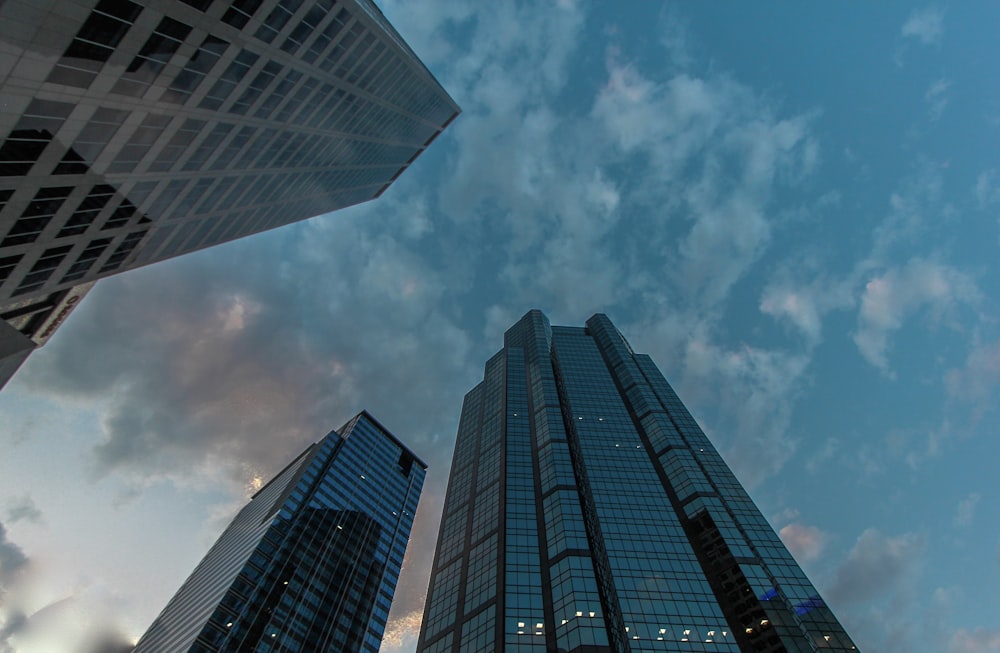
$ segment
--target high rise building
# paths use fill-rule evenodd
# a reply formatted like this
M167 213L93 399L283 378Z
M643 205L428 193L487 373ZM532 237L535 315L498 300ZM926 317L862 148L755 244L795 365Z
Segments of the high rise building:
M458 114L458 107L370 0L12 0L0 3L0 275L0 319L34 305L38 311L59 303L60 293L81 283L379 197ZM28 345L9 330L0 330L0 356ZM29 338L36 324L13 328Z
M591 653L636 651L755 652L855 651L852 641L648 356L634 353L606 315L594 315L584 327L552 327L542 313L532 310L505 334L504 348L486 363L484 380L465 396L439 538L417 650L426 653L485 651Z
M135 653L208 653L254 651L280 651L288 653L378 652L427 466L365 411L302 453L266 485L262 487L229 526L136 645Z

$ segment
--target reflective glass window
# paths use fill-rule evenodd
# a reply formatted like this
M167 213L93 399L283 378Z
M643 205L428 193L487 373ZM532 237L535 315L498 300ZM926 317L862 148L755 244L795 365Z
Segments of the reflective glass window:
M112 241L112 238L99 238L88 243L75 262L71 265L60 282L74 281L83 278Z
M262 3L262 0L234 0L223 16L223 21L239 29L244 27Z
M199 48L185 65L183 69L171 83L168 89L164 92L162 99L180 104L185 102L198 87L228 48L229 42L209 34Z
M22 280L21 284L16 288L12 295L16 296L36 290L43 286L48 279L63 260L68 252L73 248L71 244L57 247L46 249Z
M142 10L141 6L128 0L100 0L50 74L49 81L85 88L89 87L103 63L107 61Z

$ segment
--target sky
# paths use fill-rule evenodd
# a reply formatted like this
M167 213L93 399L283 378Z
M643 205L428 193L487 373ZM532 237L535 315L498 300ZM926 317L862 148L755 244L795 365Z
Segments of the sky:
M413 652L463 394L481 380L485 361L502 346L502 333L530 308L543 309L554 324L581 325L593 312L606 312L638 352L650 353L864 652L1000 652L995 589L1000 582L1000 491L996 471L1000 384L1000 89L997 3L714 3L480 2L476 0L384 0L381 8L464 111L381 199L131 272L99 283L46 346L34 353L0 397L0 653L112 653L140 636L250 494L306 447L365 407L431 465L382 651Z

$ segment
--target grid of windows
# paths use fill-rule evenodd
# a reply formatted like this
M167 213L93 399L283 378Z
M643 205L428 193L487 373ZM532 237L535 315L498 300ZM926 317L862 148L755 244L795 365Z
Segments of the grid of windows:
M238 516L136 646L135 652L173 650L196 651L279 650L292 652L339 651L375 653L382 636L425 473L424 464L364 412L306 452L260 492Z
M0 242L0 247L4 247L34 242L46 227L55 214L59 211L65 201L74 190L73 186L60 186L43 188L39 189L27 207Z
M606 317L597 314L583 328L551 327L541 313L533 310L505 334L505 348L488 362L483 382L466 396L431 585L429 608L417 651L544 650L597 653L620 650L702 652L855 651L855 646L648 357L635 354ZM501 551L494 555L488 515L498 501ZM496 611L497 640L489 640L481 605ZM505 406L502 416L491 410L490 397ZM499 450L499 460L486 453Z
M143 11L143 7L128 0L100 0L49 75L48 81L75 87L86 88L93 82L104 63L108 61L139 15Z
M131 230L142 220L151 220L149 238L115 235L105 262L71 274L54 274L32 293L56 292L72 281L89 281L116 270L143 264L378 197L457 114L458 108L379 14L356 0L234 0L213 5L209 0L82 0L89 10L77 18L53 11L51 30L27 23L22 32L36 35L38 51L62 53L55 61L43 56L48 68L3 89L11 113L0 116L0 192L12 193L0 214L0 258L22 255L0 288L0 305L10 298L34 265L34 256L23 257L27 244L42 249L61 245L57 239L75 239L77 256L93 240L92 229ZM73 186L72 198L87 198L85 207L46 213L27 208L44 189ZM96 185L113 188L129 202L88 197ZM0 4L0 22L17 27L26 19Z
M112 186L105 184L98 184L93 187L57 234L57 238L82 234L94 223L97 217L115 194L115 190Z
M77 280L83 277L93 266L107 248L113 239L110 238L99 238L90 242L79 255L76 260L68 269L63 278L64 282Z
M26 175L39 159L65 119L69 116L74 106L68 103L35 99L32 100L8 137L0 147L0 176L13 176ZM63 169L57 165L56 174L63 174Z
M57 247L46 249L36 261L27 275L23 279L21 283L14 292L14 296L21 295L41 287L64 259L67 253L73 248L71 244Z
M127 67L125 72L112 87L111 92L136 97L140 97L145 93L192 30L191 26L165 16Z

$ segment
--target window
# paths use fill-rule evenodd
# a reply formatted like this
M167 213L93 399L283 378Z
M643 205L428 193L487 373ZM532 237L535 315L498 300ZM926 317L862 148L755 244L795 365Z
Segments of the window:
M177 198L188 183L188 179L174 179L167 184L161 191L148 210L147 213L157 219L166 217L165 212Z
M219 123L212 130L202 141L198 147L183 166L183 171L194 171L201 170L205 165L210 157L218 151L219 147L229 133L233 128L233 124L223 123Z
M143 9L141 6L128 0L101 0L87 19L50 74L48 81L84 88L88 87L102 66L109 58Z
M261 5L262 0L234 0L227 11L223 16L222 20L227 23L238 29L242 29Z
M21 255L14 255L0 258L0 283L5 282L10 276L23 256Z
M115 173L134 171L140 164L142 160L172 120L169 116L150 114L144 119L142 123L133 133L126 144L120 150L116 158L108 167L108 172Z
M104 231L118 228L126 225L136 212L136 207L127 199L123 199L120 205L109 217L102 226L100 230Z
M267 43L271 43L281 29L284 27L301 4L303 0L279 0L278 4L271 12L255 34L255 37Z
M193 7L198 10L204 12L211 6L213 0L180 0L188 5Z
M57 235L60 238L84 233L100 213L103 208L115 193L115 189L111 185L95 185L66 222Z
M281 49L293 55L309 37L329 13L335 3L335 0L320 0L309 10L305 16L293 30L282 44Z
M0 243L0 247L4 247L34 242L63 203L74 187L61 187L43 188L39 190L35 197L25 210L21 217L14 223L7 235Z
M72 244L58 247L46 249L32 267L19 286L11 295L15 296L25 294L41 287L45 283L72 248Z
M0 147L0 176L22 176L27 174L73 109L73 104L35 99L31 102L11 133Z
M256 127L244 126L233 137L220 155L215 160L211 167L212 170L219 170L231 166L236 159L238 155L256 132Z
M284 99L302 76L302 73L294 70L289 70L282 81L276 86L272 92L268 94L258 109L254 114L256 118L267 119L274 110Z
M100 272L105 272L115 270L121 265L136 247L146 233L146 230L129 233L115 250L104 265L100 268Z
M112 88L112 92L137 97L142 96L186 38L192 28L175 20L165 17L161 21L152 34L128 66L125 72Z
M161 99L180 104L184 103L198 87L225 52L230 45L228 41L209 35L173 81L167 91L165 91Z
M111 242L112 238L101 238L92 241L88 244L68 270L60 282L72 281L83 278Z
M248 87L230 109L231 113L242 115L246 113L250 107L255 103L272 82L277 75L282 70L282 66L278 63L273 61L269 61L250 83Z
M100 107L94 113L90 120L81 131L72 147L72 152L80 156L81 160L93 163L129 115L128 111Z
M202 198L209 187L214 183L215 178L201 178L195 183L187 194L174 209L171 213L176 217L185 217L189 215L198 201Z
M53 137L52 133L46 130L32 130L14 129L0 147L0 176L24 176L28 174L31 168L41 155Z
M168 171L179 161L195 139L199 135L206 124L204 120L188 118L174 134L168 143L163 148L149 167L149 171L157 172Z
M259 55L243 49L226 69L212 88L198 105L202 108L215 110L221 107L259 57Z

